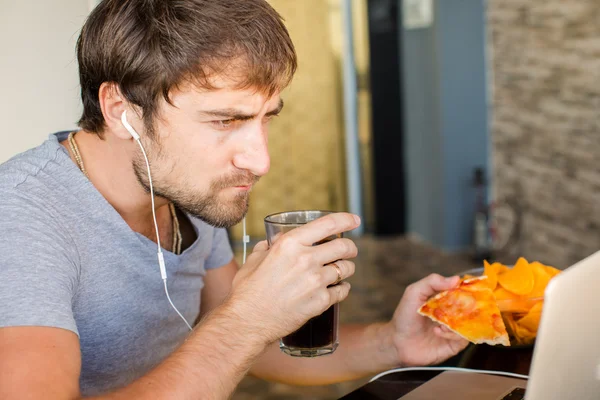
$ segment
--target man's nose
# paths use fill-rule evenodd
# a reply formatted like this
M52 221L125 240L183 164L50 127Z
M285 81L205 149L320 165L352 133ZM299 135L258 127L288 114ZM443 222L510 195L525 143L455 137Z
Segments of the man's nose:
M234 156L233 163L237 168L250 171L253 174L257 176L263 176L270 170L270 157L268 151L267 127L261 126L252 129L252 131L248 132L248 136L239 152Z

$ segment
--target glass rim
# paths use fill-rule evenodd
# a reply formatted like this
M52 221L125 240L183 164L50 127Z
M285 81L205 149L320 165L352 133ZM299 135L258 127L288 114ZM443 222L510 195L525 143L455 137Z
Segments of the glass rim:
M273 217L278 216L283 214L306 213L321 213L323 216L331 214L336 213L336 211L326 210L310 209L305 210L298 210L284 211L270 214L264 217L264 222L269 224L280 225L302 225L305 223L292 222L281 222L272 220ZM307 221L306 224L311 221Z

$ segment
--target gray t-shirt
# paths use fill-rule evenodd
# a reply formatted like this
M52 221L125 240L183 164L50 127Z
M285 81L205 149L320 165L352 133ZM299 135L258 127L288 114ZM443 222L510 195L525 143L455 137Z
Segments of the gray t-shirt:
M83 396L94 395L127 385L153 368L181 344L188 334L187 327L168 303L160 275L156 254L156 244L141 234L134 232L70 159L67 150L58 143L66 138L67 131L52 135L41 145L15 157L0 166L0 327L17 326L48 326L71 330L79 336L82 360L80 383ZM223 266L232 260L233 255L225 230L215 228L193 217L189 217L197 233L197 240L179 256L164 250L170 296L176 306L189 322L193 323L199 313L201 291L206 270Z

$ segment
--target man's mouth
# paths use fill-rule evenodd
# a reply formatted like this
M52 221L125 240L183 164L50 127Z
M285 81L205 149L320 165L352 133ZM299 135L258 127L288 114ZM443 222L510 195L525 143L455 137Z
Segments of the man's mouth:
M216 186L216 190L228 189L232 189L244 190L248 191L252 189L255 184L259 181L260 177L250 174L239 174L241 175L234 176L227 178L221 179Z
M245 184L241 185L237 185L233 186L235 188L242 190L250 190L252 188L253 184Z

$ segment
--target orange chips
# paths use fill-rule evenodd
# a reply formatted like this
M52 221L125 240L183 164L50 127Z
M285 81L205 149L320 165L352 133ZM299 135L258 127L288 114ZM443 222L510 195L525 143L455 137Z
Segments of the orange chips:
M497 262L490 265L487 261L484 260L484 275L488 277L487 281L488 287L493 290L496 288L498 280L498 274L507 271L509 268Z
M525 258L520 257L512 268L496 262L490 265L487 261L484 261L484 274L488 277L480 283L485 284L493 291L496 300L512 299L521 300L538 297L543 297L545 289L551 279L561 271L553 267L544 265L538 262L529 263ZM503 318L513 344L529 344L536 338L542 311L543 301L532 304L524 302L527 306L519 313L503 313Z
M534 285L531 292L529 297L540 297L544 296L544 291L550 280L555 274L551 275L547 268L553 268L551 267L546 267L538 262L534 262L530 264L530 266L533 272L534 280ZM560 270L556 270L557 272Z
M520 257L514 267L498 275L498 283L505 289L510 292L520 296L524 296L530 294L534 286L534 276L533 271L529 263L525 259Z
M543 303L540 302L535 304L524 317L518 320L517 324L526 329L530 332L536 333L539 326L541 315Z

